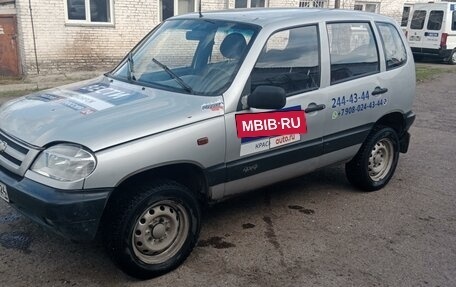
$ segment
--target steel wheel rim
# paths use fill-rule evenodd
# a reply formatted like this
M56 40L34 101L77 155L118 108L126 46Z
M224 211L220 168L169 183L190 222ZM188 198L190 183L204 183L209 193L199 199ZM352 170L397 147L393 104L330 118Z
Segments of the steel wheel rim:
M189 216L187 211L183 205L174 201L168 200L158 202L147 208L138 219L132 232L132 244L133 250L138 259L147 264L159 264L165 262L177 254L186 240L189 230Z
M456 63L456 52L453 52L452 57L452 62L455 63Z
M373 148L369 157L368 167L368 171L370 178L374 181L380 181L384 179L389 173L391 169L394 158L394 148L393 144L391 140L387 138L383 138L376 143Z

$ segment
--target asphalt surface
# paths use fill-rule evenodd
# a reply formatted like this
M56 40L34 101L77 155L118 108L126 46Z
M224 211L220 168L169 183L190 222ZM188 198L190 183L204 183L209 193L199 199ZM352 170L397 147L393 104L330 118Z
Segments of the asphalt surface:
M43 229L17 213L4 202L0 202L0 286L260 286L456 286L456 178L454 174L456 167L455 145L456 141L456 73L448 73L419 84L414 109L417 119L411 130L412 137L409 153L401 155L396 174L386 188L373 194L355 191L346 180L342 166L329 167L293 180L271 186L215 206L205 212L203 226L198 246L182 266L167 275L147 281L139 281L125 275L110 262L103 250L103 244L100 240L87 244L73 243Z

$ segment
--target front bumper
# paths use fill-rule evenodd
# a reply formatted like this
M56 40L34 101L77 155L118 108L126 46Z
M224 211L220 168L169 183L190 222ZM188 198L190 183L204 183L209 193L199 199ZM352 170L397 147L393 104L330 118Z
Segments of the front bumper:
M112 190L108 188L104 189L86 190L58 190L41 184L27 178L19 177L5 170L0 168L0 182L6 186L11 206L40 224L51 229L69 239L80 241L85 241L93 239L97 233L98 227L108 196Z

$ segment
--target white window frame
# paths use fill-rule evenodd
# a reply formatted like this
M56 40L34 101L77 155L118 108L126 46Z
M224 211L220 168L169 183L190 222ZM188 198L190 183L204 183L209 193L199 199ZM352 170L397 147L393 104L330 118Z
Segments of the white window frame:
M173 13L173 17L174 16L180 15L178 13L179 9L178 5L179 0L174 0L173 9L174 9ZM162 5L163 5L162 0L159 0L159 22L160 22L164 21L162 13L163 11ZM194 0L194 10L192 11L197 12L198 10L199 0ZM193 12L189 12L187 13L191 13ZM203 3L204 5L204 2Z
M366 5L372 4L370 5L376 5L376 8L375 13L380 13L380 2L363 1L355 1L354 5L360 5L362 6L362 10L360 11L366 11Z
M91 21L90 0L84 0L85 2L85 10L86 20L77 20L69 19L68 7L67 0L63 0L64 2L65 14L65 18L66 24L73 25L94 26L113 26L114 24L114 0L108 0L110 5L109 9L110 17L110 22L93 22Z
M262 8L266 8L269 7L269 0L265 0L265 4L264 7L260 7ZM247 0L247 6L246 8L251 8L251 0ZM245 7L238 7L240 8L235 7L235 2L234 0L233 8L238 9L243 9L243 8L245 9Z
M298 7L303 8L327 8L328 6L328 0L300 0L298 3ZM317 3L322 3L322 6L317 5Z

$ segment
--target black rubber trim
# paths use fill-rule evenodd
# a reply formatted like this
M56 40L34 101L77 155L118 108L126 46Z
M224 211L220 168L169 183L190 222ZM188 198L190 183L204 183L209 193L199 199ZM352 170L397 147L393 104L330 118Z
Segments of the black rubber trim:
M362 143L365 139L373 127L373 123L372 123L350 129L340 132L323 137L324 147L324 154L332 152L354 145Z
M0 152L0 156L3 157L9 161L15 164L15 165L19 166L23 163L21 161L6 153L7 152L2 152L1 154Z
M408 131L411 126L414 122L416 118L416 115L411 111L407 112L409 113L404 114L405 126L405 131Z
M0 133L0 140L6 142L8 146L12 147L14 149L23 154L27 154L29 151L29 149L23 147L14 142Z
M354 145L362 143L368 135L374 124L370 123L365 125L353 128L324 137L278 149L230 162L225 165L223 164L211 167L206 170L206 175L208 179L209 186L213 186L219 184L232 181L256 174L316 157Z

